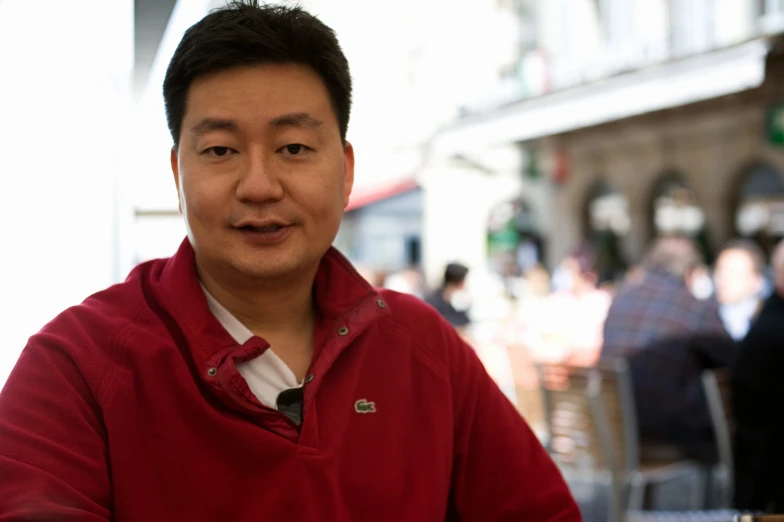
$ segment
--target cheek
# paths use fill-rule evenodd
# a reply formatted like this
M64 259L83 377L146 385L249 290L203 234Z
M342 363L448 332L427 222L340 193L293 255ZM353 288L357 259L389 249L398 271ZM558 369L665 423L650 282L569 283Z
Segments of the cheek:
M228 207L220 202L220 192L214 188L207 187L198 184L186 183L183 188L182 195L183 211L192 225L199 224L209 224L220 219L220 210Z
M312 202L308 208L308 213L310 214L311 226L321 231L325 232L331 229L338 227L342 219L343 213L342 199L331 198L327 200L322 193L319 203Z
M327 220L330 221L339 220L342 218L344 203L344 184L341 178L337 178L334 176L324 177L324 178L318 182L313 181L299 185L295 190L297 194L296 199L298 204L303 208L308 210L311 215L321 221Z

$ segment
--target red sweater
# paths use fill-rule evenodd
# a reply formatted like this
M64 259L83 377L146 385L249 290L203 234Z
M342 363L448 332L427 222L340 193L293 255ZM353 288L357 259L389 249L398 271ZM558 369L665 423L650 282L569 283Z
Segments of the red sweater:
M313 359L310 382L305 386L304 421L298 431L282 413L261 406L237 371L236 363L256 356L268 346L257 336L239 347L210 312L197 278L192 250L187 239L173 258L146 263L133 270L127 281L97 294L65 312L30 339L0 396L0 522L28 520L84 521L358 521L577 521L581 518L559 472L518 413L489 378L475 354L431 308L412 297L370 288L337 251L330 251L323 260L315 283L315 296L323 318L324 342Z

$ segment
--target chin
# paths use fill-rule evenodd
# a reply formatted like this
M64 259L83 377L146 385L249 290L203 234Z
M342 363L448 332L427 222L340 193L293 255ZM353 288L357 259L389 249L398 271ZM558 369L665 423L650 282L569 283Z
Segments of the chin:
M272 256L256 256L252 259L246 259L232 262L232 264L238 272L251 279L267 279L284 277L300 271L304 268L299 256L288 255L284 256L270 255ZM264 257L259 260L258 257Z
M284 278L298 271L292 267L266 266L262 267L247 267L239 271L247 278L253 280L267 280Z

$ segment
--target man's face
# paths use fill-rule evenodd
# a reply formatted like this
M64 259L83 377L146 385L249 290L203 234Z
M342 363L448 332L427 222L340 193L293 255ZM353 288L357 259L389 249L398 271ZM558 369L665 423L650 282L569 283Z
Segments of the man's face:
M200 268L209 272L255 279L278 278L314 269L335 238L353 183L353 150L350 144L343 146L337 121L325 86L317 74L304 65L266 64L232 69L194 80L188 92L179 148L172 151L171 163L188 232Z
M723 304L734 304L759 294L763 283L761 275L756 272L753 259L747 252L739 249L731 249L722 252L717 260L714 274L717 300Z

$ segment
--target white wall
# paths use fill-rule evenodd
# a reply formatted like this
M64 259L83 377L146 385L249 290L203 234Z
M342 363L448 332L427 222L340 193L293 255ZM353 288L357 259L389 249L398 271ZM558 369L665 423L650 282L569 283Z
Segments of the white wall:
M350 64L354 85L354 101L348 137L355 147L357 185L373 185L390 179L410 176L417 167L416 161L399 161L407 149L427 140L435 130L454 118L461 104L495 87L498 79L499 66L507 64L516 36L515 22L498 9L496 0L400 0L396 2L370 2L366 0L305 0L302 4L335 30Z
M118 280L117 239L114 233L116 177L129 151L125 150L133 49L133 0L82 0L78 2L5 0L0 3L0 138L4 152L0 165L3 180L0 192L0 223L3 246L0 261L3 277L0 286L0 336L0 386L4 383L28 337L65 308Z
M487 263L487 220L490 210L500 203L518 196L521 188L520 177L512 175L486 175L470 169L450 167L435 167L427 170L422 176L423 194L423 255L425 276L430 284L437 284L446 264L453 261L460 262L473 269L485 270Z

